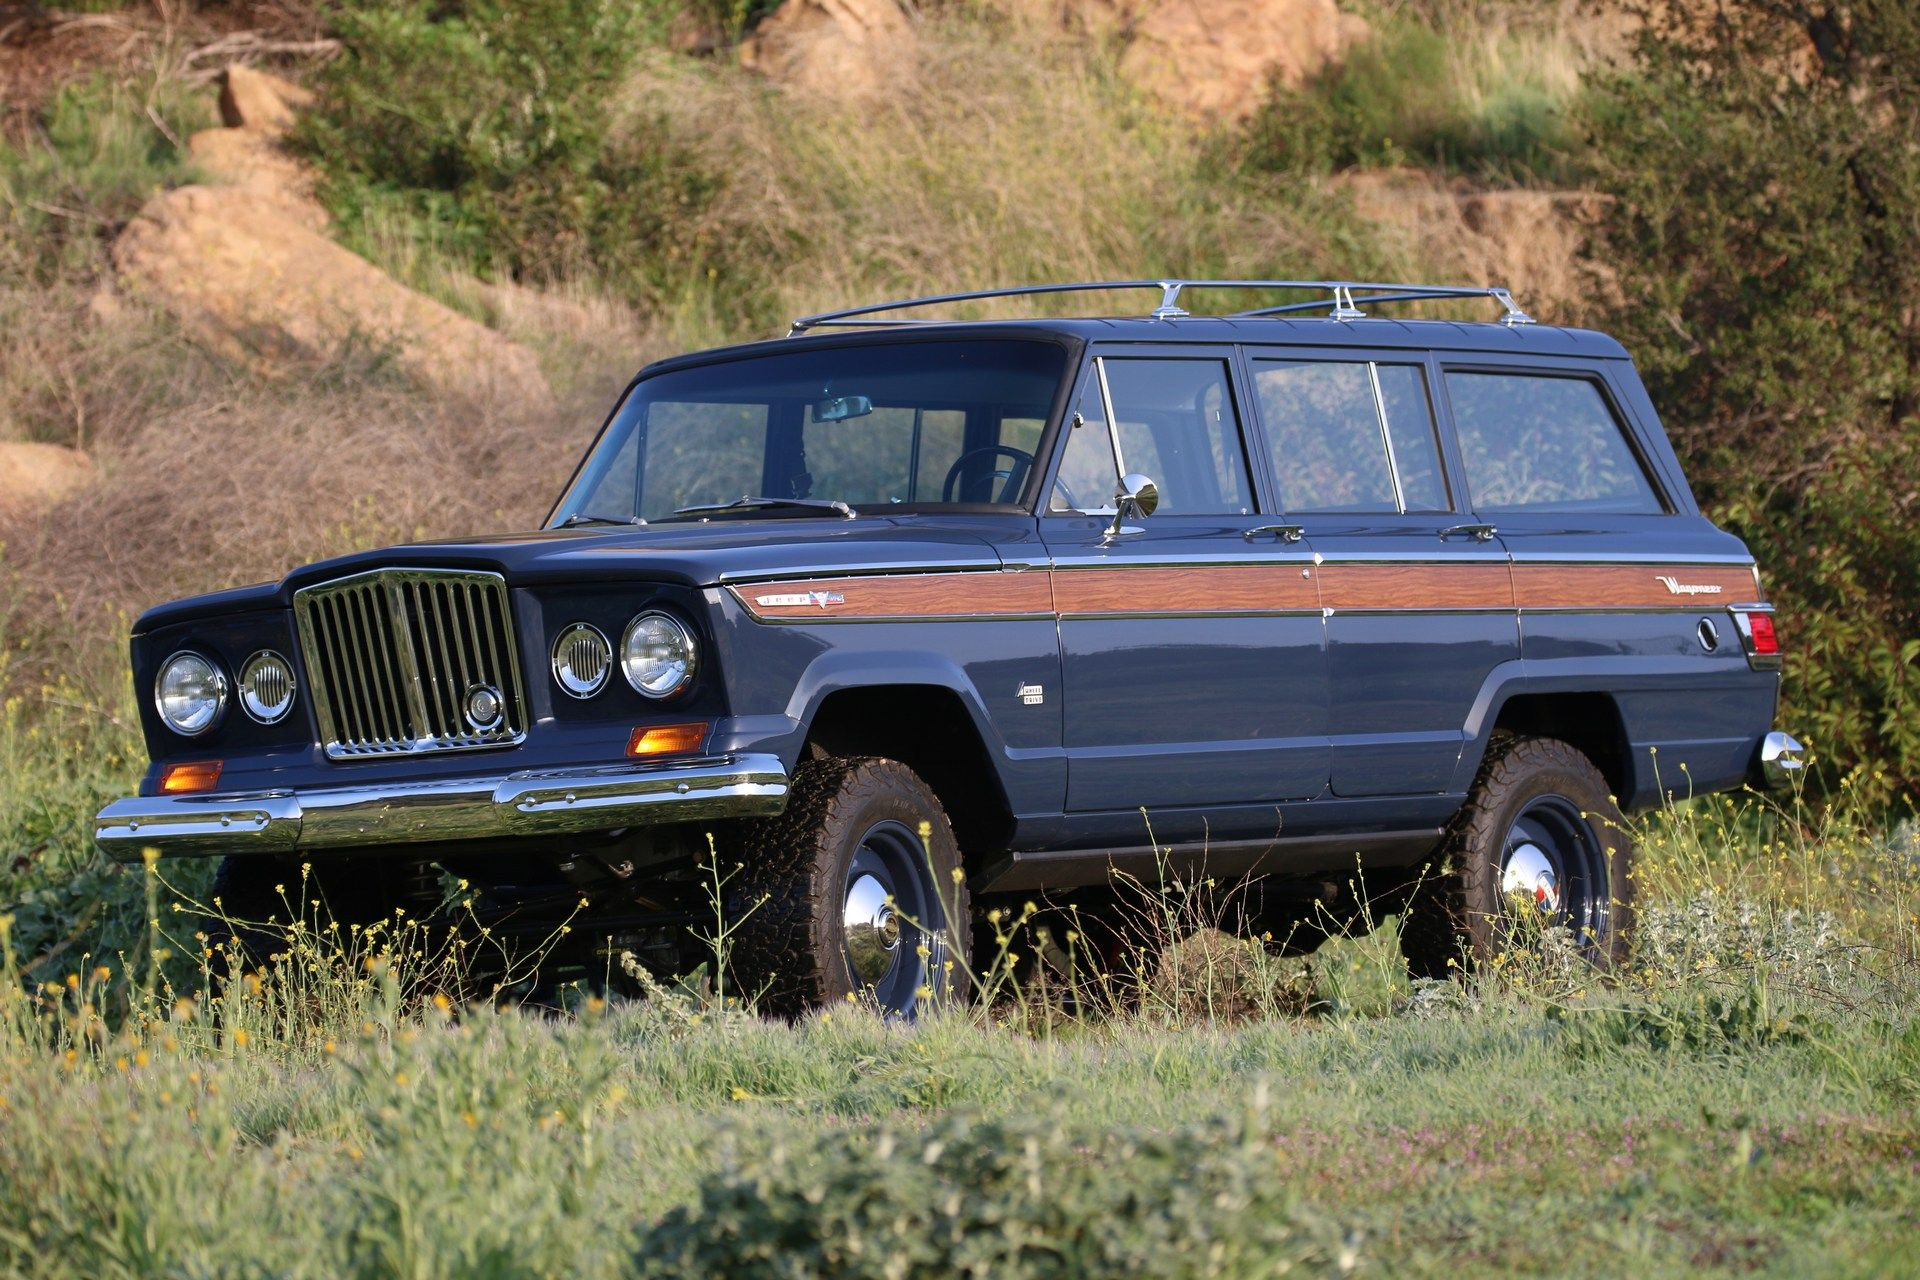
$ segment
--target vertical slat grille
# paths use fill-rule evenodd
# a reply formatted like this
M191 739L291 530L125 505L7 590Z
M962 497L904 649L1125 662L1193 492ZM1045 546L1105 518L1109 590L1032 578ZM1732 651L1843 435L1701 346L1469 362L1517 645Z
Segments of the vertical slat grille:
M335 758L508 745L524 738L527 716L507 590L499 575L481 572L382 570L296 592L295 607L302 648L328 753ZM484 688L498 697L499 715L490 721L473 716L470 698Z

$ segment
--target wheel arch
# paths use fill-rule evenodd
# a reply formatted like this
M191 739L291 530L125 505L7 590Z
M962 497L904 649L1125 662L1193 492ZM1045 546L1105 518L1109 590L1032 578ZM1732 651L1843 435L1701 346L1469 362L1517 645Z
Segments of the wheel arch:
M1535 688L1520 684L1502 689L1470 738L1456 777L1456 789L1461 790L1476 777L1494 736L1506 734L1559 739L1581 751L1599 770L1623 810L1632 803L1639 792L1635 754L1620 705L1612 693L1592 688Z
M970 875L1010 842L1014 824L1012 808L990 744L997 741L975 700L949 683L922 681L839 685L822 693L806 716L802 755L881 756L910 767L933 790L946 812Z

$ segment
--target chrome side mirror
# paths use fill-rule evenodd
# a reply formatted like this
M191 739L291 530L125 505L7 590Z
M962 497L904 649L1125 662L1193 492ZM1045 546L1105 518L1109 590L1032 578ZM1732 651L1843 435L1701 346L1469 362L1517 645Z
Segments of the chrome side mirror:
M1157 484L1150 478L1140 473L1130 473L1121 479L1115 498L1116 509L1113 521L1105 536L1109 538L1141 531L1126 526L1124 522L1133 517L1146 518L1157 510L1159 499Z

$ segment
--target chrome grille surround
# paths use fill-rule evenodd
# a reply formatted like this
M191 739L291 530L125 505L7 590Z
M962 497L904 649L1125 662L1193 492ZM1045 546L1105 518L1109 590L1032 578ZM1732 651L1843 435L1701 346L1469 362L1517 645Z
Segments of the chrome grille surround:
M293 595L296 627L324 747L329 758L345 759L508 746L524 741L528 714L508 591L503 576L489 571L379 569L299 590ZM468 696L482 686L499 693L503 712L497 724L476 729L465 716Z

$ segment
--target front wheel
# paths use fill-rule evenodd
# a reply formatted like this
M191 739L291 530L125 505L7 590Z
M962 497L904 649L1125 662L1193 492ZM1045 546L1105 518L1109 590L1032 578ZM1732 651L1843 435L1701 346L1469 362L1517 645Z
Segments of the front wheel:
M1401 944L1412 977L1437 978L1488 963L1497 955L1537 943L1545 929L1565 929L1579 953L1604 970L1623 960L1630 907L1631 838L1603 776L1583 752L1564 742L1546 738L1516 738L1495 744L1436 864L1414 891L1402 921Z
M804 762L794 772L787 809L779 817L751 824L742 843L743 864L727 895L732 926L731 969L737 986L765 1012L791 1017L853 998L895 1015L910 1015L923 1004L964 990L966 979L952 940L969 936L968 902L954 833L935 794L910 768L881 758L829 758Z

